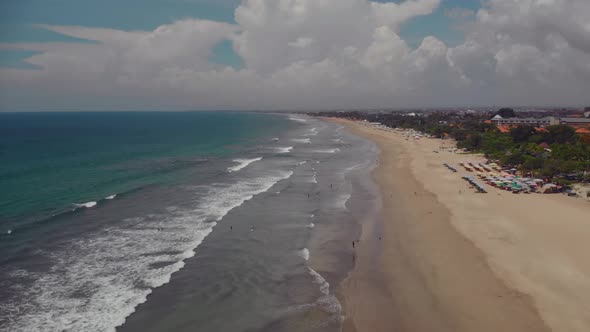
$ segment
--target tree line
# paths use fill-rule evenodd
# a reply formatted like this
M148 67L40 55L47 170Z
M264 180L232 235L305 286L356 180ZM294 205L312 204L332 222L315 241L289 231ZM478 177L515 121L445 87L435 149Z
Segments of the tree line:
M441 112L421 113L415 116L401 113L332 112L334 113L322 113L321 116L331 116L375 122L394 128L411 128L431 135L438 138L453 138L457 143L457 147L469 151L483 153L487 158L496 160L502 165L515 167L525 172L542 177L590 181L590 138L577 135L574 128L564 125L555 125L540 129L530 126L518 126L511 128L509 133L503 133L494 125L485 121L490 118L490 114L470 114L462 115L450 112Z

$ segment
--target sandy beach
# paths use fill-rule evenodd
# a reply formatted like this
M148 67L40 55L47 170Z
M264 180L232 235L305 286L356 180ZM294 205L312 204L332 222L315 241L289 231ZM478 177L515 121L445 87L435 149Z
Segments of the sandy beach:
M341 285L340 295L345 307L345 331L570 331L575 332L590 331L590 261L586 258L590 247L590 202L560 195L523 194L517 195L490 187L489 194L476 194L461 177L465 172L457 164L464 160L477 160L480 156L459 154L440 148L453 146L453 142L427 138L406 140L400 133L377 129L366 124L331 119L346 125L352 132L375 142L381 151L374 177L381 190L381 216L362 221L362 237L357 246L355 267ZM460 172L452 173L442 163L454 165Z

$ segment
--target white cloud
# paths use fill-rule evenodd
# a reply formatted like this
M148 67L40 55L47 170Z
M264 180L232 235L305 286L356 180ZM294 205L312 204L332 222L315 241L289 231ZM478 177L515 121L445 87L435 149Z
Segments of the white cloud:
M485 98L486 92L497 100L488 103L499 103L503 102L523 104L585 104L590 102L584 91L590 91L590 27L587 20L590 14L590 2L582 0L491 0L486 8L479 11L464 44L449 51L449 59L465 78L479 87L478 94Z
M402 3L375 3L364 0L245 0L235 11L236 24L187 19L159 27L153 31L126 31L83 27L43 26L48 29L62 34L95 41L95 44L59 43L5 44L0 47L36 50L43 52L29 58L28 62L43 67L39 70L0 69L0 110L44 106L99 109L103 108L280 109L429 106L515 104L590 104L590 28L590 2L583 0L491 0L476 14L463 44L450 48L434 37L426 37L417 49L412 50L399 35L400 26L415 17L432 13L441 0L408 0ZM244 60L244 68L238 70L210 62L213 47L223 40L232 40L236 53Z
M300 37L295 41L293 42L289 42L288 45L294 47L299 48L303 48L308 47L313 43L313 39L312 38Z

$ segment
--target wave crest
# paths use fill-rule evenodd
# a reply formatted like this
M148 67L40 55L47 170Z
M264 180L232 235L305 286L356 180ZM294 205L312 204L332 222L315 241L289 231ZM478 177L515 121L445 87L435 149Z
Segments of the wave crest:
M247 159L234 159L233 162L238 163L238 165L227 168L228 172L236 172L246 167L252 163L259 161L263 159L263 157L257 157L259 158Z

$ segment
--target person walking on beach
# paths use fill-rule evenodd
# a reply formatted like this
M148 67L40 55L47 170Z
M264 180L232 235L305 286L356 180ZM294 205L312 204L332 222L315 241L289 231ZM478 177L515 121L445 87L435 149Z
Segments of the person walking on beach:
M352 241L352 246L354 250L355 247L355 243L356 242Z

